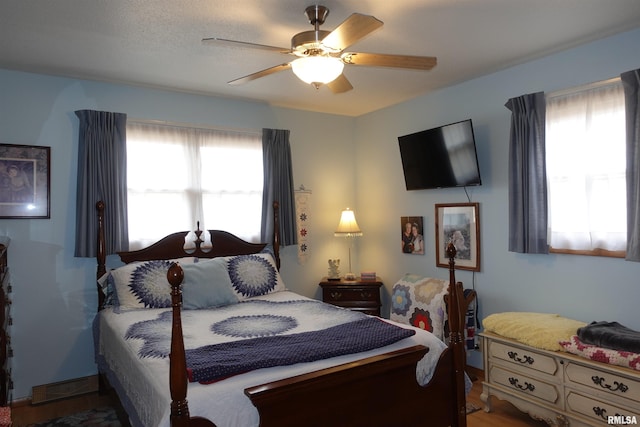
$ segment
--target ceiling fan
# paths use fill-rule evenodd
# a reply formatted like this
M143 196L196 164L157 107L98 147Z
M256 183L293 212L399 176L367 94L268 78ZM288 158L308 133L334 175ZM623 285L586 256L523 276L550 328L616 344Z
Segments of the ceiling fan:
M260 49L296 56L294 60L241 77L228 82L231 86L241 84L285 70L291 69L302 80L318 88L323 84L327 85L333 93L342 93L354 88L342 72L345 65L375 66L422 70L429 70L436 66L438 60L434 57L352 52L345 52L344 50L384 24L383 22L370 15L354 13L332 31L319 30L330 11L326 6L314 5L306 8L305 13L314 30L297 33L291 38L291 49L220 38L203 38L204 43Z

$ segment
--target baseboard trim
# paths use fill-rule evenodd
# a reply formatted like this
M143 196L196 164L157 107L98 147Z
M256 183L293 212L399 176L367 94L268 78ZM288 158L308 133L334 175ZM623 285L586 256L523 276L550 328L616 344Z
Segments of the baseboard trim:
M88 393L97 392L99 388L99 379L97 374L89 376L37 386L32 387L32 392L31 403L35 405L82 395Z

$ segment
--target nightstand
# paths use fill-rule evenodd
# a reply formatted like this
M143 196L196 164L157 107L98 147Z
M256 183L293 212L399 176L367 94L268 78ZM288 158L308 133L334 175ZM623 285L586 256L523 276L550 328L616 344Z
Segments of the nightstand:
M331 304L372 315L380 316L381 299L380 294L380 288L384 285L379 279L373 280L361 280L359 277L355 280L330 280L323 278L319 285L322 289L323 301Z

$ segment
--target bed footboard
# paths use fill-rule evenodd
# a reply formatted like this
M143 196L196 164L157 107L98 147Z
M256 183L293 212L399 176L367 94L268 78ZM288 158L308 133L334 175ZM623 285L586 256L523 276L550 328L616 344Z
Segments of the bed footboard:
M246 389L245 393L258 409L261 427L306 426L346 426L379 427L396 425L405 427L424 426L427 419L432 426L442 426L457 425L452 421L451 412L430 410L429 408L445 408L450 406L450 396L452 392L451 367L447 361L448 355L444 354L440 361L441 365L429 385L422 387L416 382L416 364L429 350L422 345L409 348L314 372Z
M306 374L246 389L245 393L256 407L260 416L260 427L307 426L360 426L364 427L413 426L443 426L466 427L466 403L464 371L466 355L462 330L465 302L462 283L455 281L455 248L451 243L446 250L449 258L450 282L448 304L451 339L449 346L440 356L430 383L422 387L416 380L416 364L430 350L421 345Z

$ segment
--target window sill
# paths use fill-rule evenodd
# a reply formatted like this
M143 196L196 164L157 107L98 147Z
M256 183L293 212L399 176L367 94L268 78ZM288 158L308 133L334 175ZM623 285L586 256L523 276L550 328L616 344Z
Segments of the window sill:
M626 251L611 251L603 249L585 250L576 250L557 248L550 248L549 253L578 255L591 256L609 257L616 258L625 258L626 254Z

